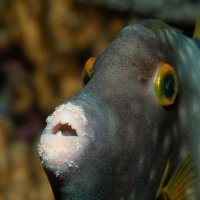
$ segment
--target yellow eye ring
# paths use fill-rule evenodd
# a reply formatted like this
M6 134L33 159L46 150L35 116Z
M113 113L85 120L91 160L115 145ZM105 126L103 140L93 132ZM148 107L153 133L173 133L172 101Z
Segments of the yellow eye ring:
M178 80L177 75L173 67L166 63L162 63L162 64L157 74L156 80L155 83L155 90L157 98L161 106L168 106L173 104L176 98L178 91Z
M82 72L82 81L83 85L86 85L89 81L93 75L93 68L96 58L97 57L90 57L86 62L84 66L84 68Z

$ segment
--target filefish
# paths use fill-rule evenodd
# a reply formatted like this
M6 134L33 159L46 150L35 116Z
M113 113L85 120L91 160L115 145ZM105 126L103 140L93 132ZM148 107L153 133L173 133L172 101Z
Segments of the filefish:
M56 200L180 200L200 200L200 194L200 130L199 126L200 118L200 89L199 85L200 75L200 44L198 40L186 36L180 31L158 20L146 20L125 27L103 53L96 58L89 59L84 68L83 77L84 88L78 95L66 101L55 109L54 113L47 118L47 125L41 136L38 149L42 164L51 185Z

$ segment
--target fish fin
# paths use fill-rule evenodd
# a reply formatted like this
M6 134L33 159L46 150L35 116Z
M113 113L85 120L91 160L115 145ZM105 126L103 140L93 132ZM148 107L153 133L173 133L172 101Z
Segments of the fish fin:
M170 159L168 159L166 163L162 178L156 194L156 199L161 195L164 184L168 176L170 167Z
M198 13L195 25L193 36L193 38L200 40L200 10L199 13Z
M172 177L169 181L168 183L162 190L160 198L162 200L187 200L197 193L197 189L197 173L194 161L191 156L187 156L179 166Z

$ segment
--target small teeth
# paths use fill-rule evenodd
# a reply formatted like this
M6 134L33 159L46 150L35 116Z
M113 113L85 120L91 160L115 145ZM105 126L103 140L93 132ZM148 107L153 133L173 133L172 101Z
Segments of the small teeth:
M56 134L56 135L61 136L62 136L62 132L60 131L59 130Z
M67 122L64 118L60 120L60 123L64 125L65 124L67 124Z

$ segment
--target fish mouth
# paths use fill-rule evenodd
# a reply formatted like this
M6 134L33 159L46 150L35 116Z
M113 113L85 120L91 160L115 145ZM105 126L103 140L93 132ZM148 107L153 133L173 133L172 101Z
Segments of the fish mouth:
M57 125L53 127L52 132L52 134L56 134L66 136L78 136L77 133L78 132L74 129L73 129L71 125L67 123L65 124L58 123Z
M47 123L46 130L50 130L51 134L58 135L62 134L64 136L83 136L88 134L85 132L85 128L87 124L87 119L86 119L84 111L82 107L80 106L75 105L70 102L66 103L68 104L64 104L60 106L55 109L54 113L47 118Z
M89 141L87 131L86 133L87 120L83 109L81 106L75 105L70 102L62 105L56 108L52 115L47 118L47 125L42 134L40 138L40 141L38 145L38 150L41 160L41 162L44 168L49 170L53 172L57 176L61 175L65 170L65 172L73 168L78 168L78 161L87 146Z

